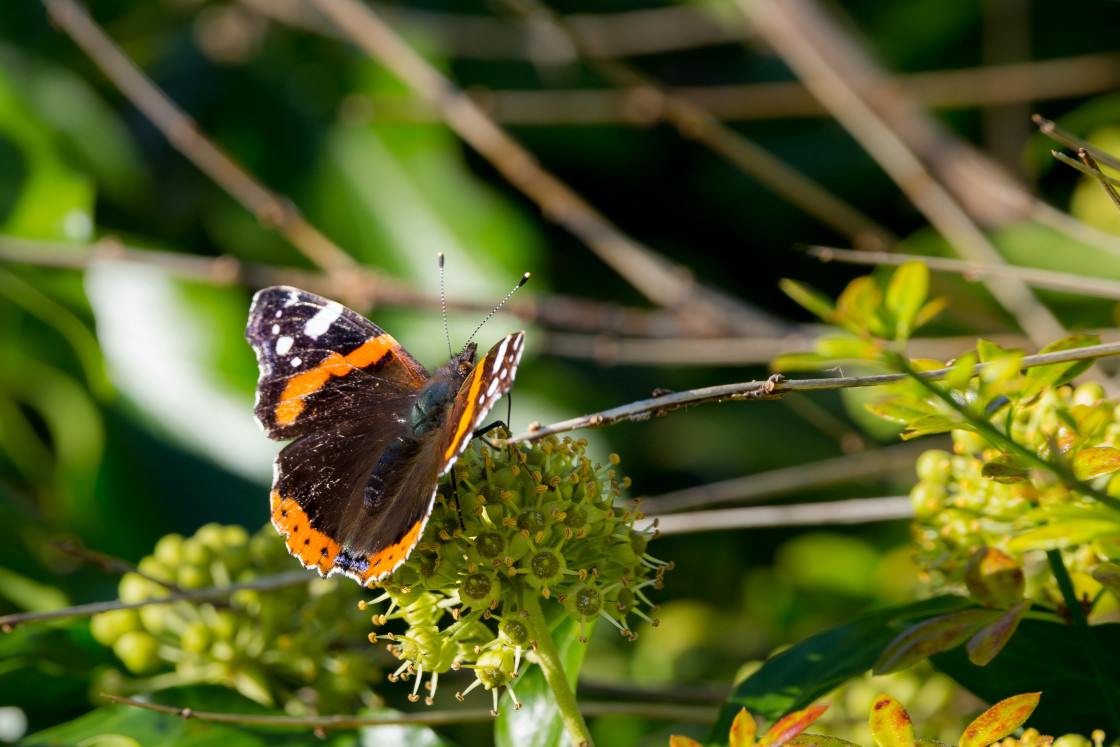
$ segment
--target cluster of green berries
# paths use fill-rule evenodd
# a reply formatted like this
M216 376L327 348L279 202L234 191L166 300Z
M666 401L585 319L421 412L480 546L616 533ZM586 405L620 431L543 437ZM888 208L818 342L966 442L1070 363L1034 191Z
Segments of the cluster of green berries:
M1051 472L1034 468L1010 480L985 472L985 466L1002 458L1002 452L979 434L966 430L953 430L953 453L929 449L917 460L918 483L910 493L916 517L913 529L919 563L927 580L937 587L965 588L976 601L991 607L1007 607L1025 598L1053 607L1061 606L1062 598L1042 549L1026 547L1014 538L1050 523L1056 536L1061 535L1062 511L1100 509L1095 499L1073 491ZM1020 445L1048 460L1073 464L1079 451L1104 445L1120 447L1120 404L1105 399L1101 386L1088 382L1074 389L1067 386L1045 390L1033 403L1004 409L991 423ZM1070 534L1071 541L1056 542L1072 576L1079 595L1095 595L1102 586L1089 574L1103 562L1120 560L1120 544L1114 540L1077 543ZM1120 496L1120 472L1091 482L1112 496Z
M492 691L496 713L498 690L517 677L523 654L535 647L528 616L544 600L544 613L565 614L580 624L580 642L586 642L586 626L604 619L632 641L637 635L631 626L635 618L658 624L646 611L657 613L644 590L661 588L663 573L672 566L649 555L646 547L656 533L654 526L636 527L643 518L639 507L621 506L621 491L630 481L616 477L617 455L611 455L609 466L594 465L584 454L586 441L551 437L527 447L491 447L475 442L453 469L454 490L449 476L441 485L433 514L419 544L403 566L381 584L384 594L370 603L390 602L386 611L372 617L378 627L399 619L407 629L400 633L370 634L370 641L383 640L402 663L389 679L416 677L411 698L418 701L423 675L428 674L426 702L430 704L440 674L461 667L472 667L477 678L457 698L479 686Z
M219 600L197 602L184 600L105 612L92 617L91 630L97 641L111 648L130 673L138 677L130 679L115 670L104 674L98 686L123 694L197 683L219 684L232 687L253 700L268 706L281 705L291 713L346 712L378 702L367 684L380 672L365 652L355 649L351 643L364 629L364 616L356 607L357 590L349 580L308 578L306 582L279 588L238 590ZM159 540L152 555L142 558L135 573L124 574L119 585L120 601L131 604L162 598L179 591L247 583L294 568L281 537L268 525L251 537L242 527L207 524L190 537L170 533Z

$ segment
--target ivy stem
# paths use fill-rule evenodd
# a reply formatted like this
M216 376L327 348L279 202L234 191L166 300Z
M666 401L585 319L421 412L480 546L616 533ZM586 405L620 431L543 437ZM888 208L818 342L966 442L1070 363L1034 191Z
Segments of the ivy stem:
M1088 662L1100 686L1100 691L1113 722L1113 728L1120 734L1120 700L1116 686L1104 664L1107 660L1077 596L1060 551L1051 550L1046 553L1050 567L1060 589L1073 624L1077 630Z
M580 710L572 688L564 671L557 648L550 632L547 620L540 606L537 595L526 589L522 596L522 608L528 615L524 618L528 625L538 663L552 692L566 730L574 747L593 747L592 738Z

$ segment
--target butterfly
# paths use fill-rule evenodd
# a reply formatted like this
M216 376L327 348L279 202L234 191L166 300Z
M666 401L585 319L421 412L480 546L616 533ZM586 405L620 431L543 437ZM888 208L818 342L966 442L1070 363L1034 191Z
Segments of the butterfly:
M451 469L494 404L511 389L524 344L524 331L505 336L475 364L476 344L471 342L431 374L392 337L366 318L336 302L293 287L274 286L254 294L245 335L255 351L260 372L255 407L256 419L272 440L295 439L276 456L271 497L271 523L285 538L287 549L307 568L315 568L323 577L339 572L368 587L403 564L420 538L433 509L439 478Z

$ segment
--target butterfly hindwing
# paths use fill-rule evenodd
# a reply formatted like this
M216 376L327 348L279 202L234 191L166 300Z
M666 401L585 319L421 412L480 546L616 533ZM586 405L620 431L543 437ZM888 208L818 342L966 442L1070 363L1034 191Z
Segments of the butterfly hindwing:
M260 372L255 411L259 423L273 439L285 440L345 421L367 417L371 407L406 412L412 407L396 400L414 398L429 377L425 369L388 334L360 315L329 299L290 287L280 286L263 289L254 296L246 334L257 355Z

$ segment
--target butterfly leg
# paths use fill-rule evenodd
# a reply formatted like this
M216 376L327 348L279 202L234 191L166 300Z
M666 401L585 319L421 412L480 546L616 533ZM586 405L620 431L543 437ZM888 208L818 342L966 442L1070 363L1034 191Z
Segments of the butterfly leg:
M465 532L465 524L458 494L458 482L452 469L451 481L452 493L460 529Z
M509 432L509 428L504 421L499 420L477 429L472 433L472 438L479 438L490 447L496 450L500 450L500 447L484 436L489 432L498 428L501 428Z

